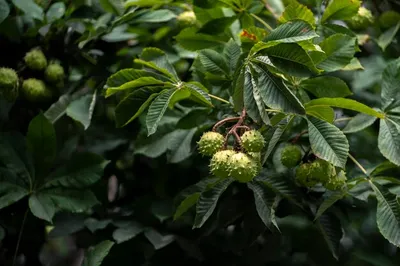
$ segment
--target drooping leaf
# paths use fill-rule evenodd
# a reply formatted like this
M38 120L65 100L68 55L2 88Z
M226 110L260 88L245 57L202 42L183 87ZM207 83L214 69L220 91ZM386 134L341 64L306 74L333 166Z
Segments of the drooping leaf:
M311 147L315 155L331 163L336 166L343 168L345 167L349 150L349 144L345 135L335 126L327 122L317 119L318 118L308 117L308 126L309 136Z
M362 3L358 0L332 0L327 7L321 19L322 23L326 22L330 20L341 20L348 19L356 15L361 4Z
M216 35L224 32L237 18L236 16L233 16L229 17L224 17L213 19L204 24L199 30L198 32L201 33L205 34Z
M381 113L365 105L354 100L342 98L320 98L311 101L305 104L306 108L306 110L311 107L316 106L325 106L334 107L352 110L355 111L379 118L385 118L384 114Z
M42 8L38 5L36 4L34 0L12 0L12 3L26 15L32 18L42 21L44 17L44 13Z
M329 123L333 123L335 117L335 113L333 109L332 108L328 106L323 106L318 105L314 106L311 106L306 108L307 115L309 115L325 121Z
M64 16L66 9L65 3L61 2L57 2L57 3L52 4L46 13L46 16L47 22L51 23L57 20L62 18Z
M334 34L323 41L320 45L325 54L323 58L317 62L317 67L326 71L329 72L340 70L349 64L353 58L355 51L356 38L347 35L341 34Z
M137 79L144 77L151 77L156 78L155 74L147 71L136 69L130 68L126 68L128 69L123 69L117 72L110 76L107 80L107 86L110 87L119 87L124 84Z
M175 18L176 16L171 10L165 9L161 9L159 10L151 10L135 18L135 22L138 23L159 23L169 21Z
M134 91L126 96L117 106L115 112L116 123L117 127L121 127L126 125L131 122L139 116L150 104L159 94L164 88L160 87L146 87Z
M99 2L101 6L106 12L111 13L117 15L122 15L124 11L124 5L123 0L99 0Z
M56 102L52 104L49 108L44 114L49 121L54 124L55 122L65 114L67 109L72 99L71 95L66 94L61 96L60 97Z
M30 123L28 129L27 138L29 147L32 153L35 164L36 175L42 175L46 174L46 171L51 167L56 155L57 150L56 147L57 142L55 130L52 123L45 117L43 113L39 113ZM43 178L44 176L38 177Z
M96 103L97 96L96 91L94 94L90 94L83 96L80 98L74 101L69 104L66 110L66 114L73 119L79 122L84 126L85 130L90 126L91 121Z
M345 82L337 77L327 76L323 76L319 77L313 78L303 80L300 84L300 86L314 95L319 98L326 97L332 98L341 97L345 97L351 95L352 93Z
M204 67L206 71L213 74L221 75L229 75L229 67L226 62L224 56L219 53L213 50L209 49L205 49L205 50L200 51L198 55L200 61Z
M323 215L325 212L326 211L338 201L347 195L347 192L345 191L338 191L332 193L326 198L324 200L320 206L319 207L317 212L315 216L315 220L319 219L321 215Z
M185 85L190 92L192 96L196 98L199 101L207 106L213 106L211 102L211 99L207 92L207 90L202 84L198 82L193 81L191 82L186 82Z
M298 3L297 1L292 1L285 9L283 13L279 18L279 22L284 23L288 21L294 20L297 19L305 21L311 25L315 27L315 20L314 15L310 9L303 5Z
M0 0L0 23L2 23L8 16L10 12L10 9L8 3L4 0Z
M201 194L202 193L197 192L195 193L190 195L185 198L180 204L177 208L175 213L174 216L174 220L178 219L180 217L185 213L192 207L195 206Z
M383 156L396 165L400 166L400 124L396 123L389 115L384 119L380 119L380 126L378 140L378 145L379 149Z
M93 247L91 247L86 251L82 266L100 266L102 263L105 257L107 256L111 249L114 244L114 242L107 240L100 243Z
M193 128L195 129L185 130L178 130L182 132L182 134L177 134L179 137L170 140L168 150L169 148L168 161L171 163L178 163L183 161L189 157L192 153L192 143L194 134L197 132L197 128Z
M267 143L266 146L267 148L265 153L263 157L262 163L263 165L272 153L283 134L287 128L290 124L291 118L290 121L288 123L276 126L277 127L272 127L268 132L270 137L269 138L265 138L267 139ZM271 120L271 123L274 118L274 116Z
M213 47L224 44L224 40L225 38L217 36L200 33L197 32L197 28L193 27L191 28L187 28L181 31L176 37L177 42L184 48L191 51L195 51L199 50Z
M338 260L338 254L340 245L340 241L343 235L341 224L339 219L335 216L328 214L323 214L316 223L318 228L327 244L329 249L331 252L334 258Z
M125 242L135 237L144 231L145 228L140 224L138 222L132 221L125 225L118 228L113 232L113 239L119 244L123 242Z
M4 208L20 200L29 194L28 190L18 185L6 182L0 182L0 209Z
M280 25L271 32L263 41L258 43L251 49L250 54L253 54L264 49L274 46L281 43L296 43L301 41L308 40L312 39L318 36L315 32L310 24L304 21L300 20L292 20Z
M400 28L400 22L394 26L385 31L382 35L380 35L377 41L377 43L382 50L385 51L386 49L392 42Z
M362 130L370 126L375 122L377 118L373 116L368 115L361 113L359 113L350 120L342 131L347 134L350 133L354 133Z
M159 80L152 77L140 77L140 78L133 80L127 82L117 87L111 87L107 88L106 93L106 97L108 97L118 92L124 91L128 91L131 93L135 90L142 87L158 86L162 86L168 83Z
M270 228L272 222L271 219L271 211L273 203L274 203L275 195L271 190L260 182L258 181L254 181L247 183L248 188L253 191L255 202L257 212L260 218L267 227Z
M157 48L152 47L148 47L143 50L141 55L140 58L145 61L154 63L158 68L164 69L167 71L162 73L164 73L175 80L179 80L178 76L174 68L170 62L169 61L166 54L161 50Z
M153 246L155 249L156 250L160 249L170 244L171 243L175 240L175 236L173 235L162 235L158 232L152 228L148 228L150 229L145 230L144 234L145 236Z
M235 72L241 53L241 49L239 45L232 39L230 39L226 44L223 51L223 54L228 65L230 69L230 75L231 75Z
M398 247L400 246L400 204L398 198L395 194L390 193L388 189L374 182L370 182L370 184L375 193L378 202L376 216L377 224L380 232L389 242Z
M31 211L34 215L40 219L50 222L52 222L53 217L56 212L56 207L53 202L51 198L44 194L38 193L40 194L34 194L29 197L29 207Z
M89 186L99 181L103 173L103 169L107 163L102 157L96 154L90 153L84 152L86 153L77 153L72 156L70 161L64 166L57 168L47 179L44 185L45 188L54 187L79 188L84 188Z
M267 69L265 65L258 63L255 65L255 69L258 73L258 79L257 83L260 91L260 94L265 104L270 108L282 110L289 113L305 114L304 108L300 101L282 81L282 80L275 76Z
M384 70L382 76L381 104L384 111L390 110L400 106L400 60L398 59L388 64Z
M232 178L228 178L223 180L219 182L210 189L205 191L201 193L200 197L198 200L196 208L196 215L194 223L193 228L201 228L204 224L212 214L217 205L218 200L222 194L227 188L234 180Z

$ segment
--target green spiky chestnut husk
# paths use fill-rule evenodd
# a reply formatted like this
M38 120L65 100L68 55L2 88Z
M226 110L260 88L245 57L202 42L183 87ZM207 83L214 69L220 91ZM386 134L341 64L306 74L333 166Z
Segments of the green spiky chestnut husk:
M4 68L0 68L0 96L5 98L8 102L13 102L17 99L18 95L19 79L17 74L15 70L10 68L6 68L2 67Z
M205 156L213 156L215 153L223 148L224 142L225 140L223 135L219 133L210 131L203 134L201 138L198 143L198 149L201 154Z
M253 158L246 154L241 152L239 152L230 157L229 163L230 167L230 176L234 178L238 181L244 183L251 181L259 172L259 168L256 162Z
M22 92L26 100L36 103L49 101L52 97L52 92L46 85L42 80L34 79L35 78L31 78L26 80L25 80L22 85Z
M284 147L281 152L281 161L283 165L289 168L292 168L298 165L300 162L302 158L302 154L301 150L298 146L294 145L289 145L285 147Z
M319 183L321 183L324 185L334 176L336 175L336 171L334 167L328 162L321 159L318 159L313 162L301 164L296 170L296 182L303 186L308 187L312 187Z
M261 159L262 159L261 157L261 153L259 152L248 152L247 154L256 162L259 170L261 170L262 166Z
M40 71L40 70L44 70L47 66L47 60L45 56L41 50L37 49L33 49L27 53L26 54L24 58L24 60L29 69Z
M354 30L364 30L374 22L374 18L370 10L369 10L364 7L360 7L358 11L357 15L353 16L351 19L347 20L346 21L349 27Z
M194 25L196 22L196 17L194 12L192 11L185 11L178 15L177 20L180 26L181 25L183 27L188 27Z
M52 63L48 65L45 71L45 75L46 81L50 82L51 83L57 83L63 80L65 75L64 69L60 64L56 63Z
M212 158L210 162L210 169L213 174L217 177L225 178L229 176L230 172L230 159L234 154L235 156L236 152L232 150L223 150L215 153Z
M331 190L338 190L342 188L346 183L347 179L345 172L342 170L341 170L338 175L332 176L324 186L328 189Z
M263 148L265 144L265 141L261 133L255 130L250 130L246 132L241 136L241 140L242 146L247 152L260 152Z

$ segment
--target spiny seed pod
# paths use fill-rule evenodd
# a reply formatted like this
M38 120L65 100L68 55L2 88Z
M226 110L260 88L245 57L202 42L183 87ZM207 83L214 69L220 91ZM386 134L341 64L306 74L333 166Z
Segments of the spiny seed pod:
M210 131L203 134L201 138L198 143L198 148L200 153L205 156L212 156L218 151L222 149L225 141L224 136L219 133Z
M248 152L248 154L257 164L259 170L261 170L262 166L261 161L261 153L259 152Z
M0 96L5 98L6 100L10 102L14 102L17 98L18 97L18 93L19 81L18 76L14 69L8 68L0 68Z
M240 152L239 152L230 157L229 163L230 165L230 176L231 176L237 180L237 181L245 183L251 181L259 172L259 168L256 163L251 157L244 153Z
M181 26L187 27L195 24L196 22L196 17L194 12L192 11L186 11L182 13L177 17L177 20Z
M210 169L213 174L217 177L225 178L229 176L230 172L230 159L234 154L235 156L236 152L232 150L223 150L215 153L212 158L210 162Z
M282 151L281 152L281 161L283 165L289 168L292 168L299 164L299 161L300 163L302 157L302 153L299 147L295 145L289 145L285 147L284 147Z
M263 149L265 142L265 141L261 133L255 130L249 130L251 131L247 131L241 136L241 140L243 148L248 152L259 152Z
M324 186L330 179L330 178L336 175L336 171L334 167L328 162L321 159L318 159L313 162L301 164L296 170L296 181L301 185L307 187L312 187L321 182Z
M40 71L38 70L43 70L46 68L47 64L47 60L45 56L41 50L37 49L33 49L27 53L26 54L24 58L24 60L26 64L30 69Z
M361 30L365 29L369 26L374 22L374 18L370 10L369 10L364 7L360 7L357 14L350 19L346 21L349 27L354 30Z
M319 181L312 177L311 172L311 163L305 163L296 168L295 179L298 184L305 187L311 187L315 186L318 182Z
M64 69L60 64L56 63L52 63L48 65L45 71L45 77L48 82L53 83L57 83L63 80L65 75L64 70Z
M28 101L36 103L49 101L52 97L52 93L51 91L42 80L34 79L35 78L32 78L25 80L22 85L22 92L24 96Z
M341 170L338 175L334 176L331 177L328 182L324 185L327 189L332 190L338 190L340 189L345 185L347 178L344 171L342 170Z

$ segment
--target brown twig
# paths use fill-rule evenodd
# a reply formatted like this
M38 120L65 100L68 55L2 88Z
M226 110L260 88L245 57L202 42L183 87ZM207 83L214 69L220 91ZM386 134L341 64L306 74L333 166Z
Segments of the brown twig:
M229 117L231 118L226 118L218 122L213 126L212 131L214 131L214 133L217 129L219 127L228 122L232 122L238 120L240 120L240 117Z
M291 142L294 144L298 142L297 141L300 139L301 135L302 137L303 135L308 133L308 130L304 130L306 131L303 131L297 135L297 136L293 138Z

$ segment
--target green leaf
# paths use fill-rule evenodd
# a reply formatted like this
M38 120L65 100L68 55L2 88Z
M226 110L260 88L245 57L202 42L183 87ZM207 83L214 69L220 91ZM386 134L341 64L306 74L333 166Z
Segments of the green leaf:
M399 21L396 25L390 28L380 35L377 41L377 43L382 50L385 51L387 47L391 44L400 28L400 23Z
M144 231L145 228L140 224L134 221L132 221L127 224L121 227L116 229L113 233L113 239L119 244L127 241L135 237Z
M159 10L152 10L143 14L143 15L138 16L135 20L136 23L157 23L166 22L176 18L176 16L172 11L165 9L161 9Z
M343 98L320 98L318 99L312 100L305 105L306 107L306 112L310 107L317 106L325 106L334 107L352 110L355 111L377 117L378 118L385 118L384 114L381 113L365 105L354 100Z
M393 109L400 106L400 60L398 59L393 61L387 65L383 72L382 77L381 103L383 111L387 111Z
M325 57L320 62L318 59L318 63L317 67L326 71L331 72L339 70L345 67L350 63L354 56L355 52L356 39L357 38L342 34L334 34L323 41L320 46L325 53Z
M328 246L328 247L332 254L334 258L338 260L338 254L340 245L340 241L343 235L342 228L340 222L340 220L335 216L326 214L322 214L316 223L317 227L321 233Z
M101 6L106 12L111 13L115 15L122 15L124 11L124 4L122 0L99 0L99 2Z
M192 207L196 204L201 194L197 192L186 197L180 204L177 208L173 219L175 220L182 216L185 213Z
M275 76L269 71L265 65L258 63L255 67L255 69L258 73L258 78L257 82L260 92L262 98L265 104L269 107L273 109L277 109L282 110L289 113L304 114L305 112L304 108L300 101L282 81L281 79Z
M232 97L234 105L234 110L238 112L243 109L244 103L244 89L245 75L246 69L245 67L241 67L237 74L232 78L234 78L232 86L234 91L233 90L233 95Z
M106 93L106 97L108 97L118 92L125 91L129 91L129 93L132 93L132 91L142 87L153 86L161 86L166 85L166 82L161 81L152 77L140 77L140 78L133 80L127 82L117 87L111 87L107 88Z
M32 153L35 164L36 175L45 175L52 165L55 158L57 150L56 146L57 144L56 133L52 123L45 117L43 113L39 113L30 123L28 129L27 138L29 145L29 147ZM39 177L43 178L44 176Z
M310 115L317 118L325 121L332 124L335 118L335 114L334 110L331 107L327 106L320 106L316 105L318 106L312 106L308 108L306 108L307 115Z
M29 194L28 190L20 186L6 182L0 182L0 209L4 208L20 200Z
M213 47L224 44L224 40L225 38L213 35L211 35L200 33L197 32L197 28L193 27L189 28L187 28L181 31L176 37L177 42L184 48L191 51L195 51Z
M332 98L341 97L345 97L353 94L352 93L345 82L337 77L329 76L323 76L319 77L313 78L303 80L300 84L300 86L314 95L319 98L326 97Z
M293 20L285 23L279 26L272 31L264 40L264 42L259 42L251 49L250 54L254 54L262 50L276 45L282 43L296 43L301 41L308 40L312 39L319 36L315 32L310 24L304 21L300 20Z
M117 106L115 111L116 123L117 127L122 127L126 125L131 122L141 114L159 94L163 89L162 87L147 87L136 90L125 97Z
M89 94L84 96L76 100L71 102L68 106L66 110L66 114L73 119L79 122L83 125L85 130L90 126L91 121L94 110L96 103L96 91L93 95Z
M55 213L56 213L56 208L52 200L48 195L39 193L40 194L34 194L30 196L29 201L29 207L33 215L39 218L40 219L47 221L51 223Z
M217 205L218 200L222 194L227 188L234 180L232 178L228 178L220 181L216 184L210 189L202 192L197 204L196 209L196 215L194 223L193 228L201 228L204 224L212 214Z
M215 51L210 49L207 49L200 51L198 55L200 61L204 67L207 72L218 75L229 75L229 68L223 56Z
M100 243L93 247L91 247L86 251L82 266L100 266L102 263L105 257L107 256L111 249L114 244L114 242L107 240Z
M329 209L332 206L339 200L346 196L347 195L347 191L337 191L339 192L334 192L330 194L327 198L325 198L321 205L319 207L314 220L315 220L319 219L321 215L325 213L325 211Z
M125 7L127 8L132 6L147 7L159 6L167 4L173 1L174 0L128 0L127 2L126 0Z
M282 125L278 125L275 127L270 128L268 132L270 136L271 137L266 138L267 140L267 148L265 153L263 157L262 164L263 164L267 161L268 157L269 157L285 131L288 127L290 123L290 122L287 123ZM271 122L276 117L274 116L271 120Z
M146 123L148 132L148 136L149 136L155 133L157 129L158 125L158 124L163 116L172 98L177 91L178 90L172 89L165 91L158 95L155 99L151 104L148 111L146 119Z
M60 97L57 102L53 103L49 108L44 114L49 121L54 124L55 122L65 114L68 107L68 106L72 100L71 96L67 94L61 96Z
M361 113L359 113L350 120L342 131L347 134L349 133L353 133L358 132L370 126L375 122L377 118L373 116L368 115Z
M209 21L202 26L198 32L199 33L214 35L216 35L224 32L237 18L236 16L233 16L229 17L225 17L213 19Z
M44 16L43 9L32 0L12 0L12 3L26 15L34 19L36 19L42 21Z
M243 90L244 107L245 107L248 115L256 122L263 122L266 124L270 124L268 114L265 109L264 103L261 97L261 93L259 88L254 77L253 76L249 67L246 67L245 80Z
M159 68L155 70L162 69L167 70L162 72L163 73L167 76L171 77L174 80L179 80L179 78L174 68L170 62L169 61L167 56L164 51L161 50L157 48L152 47L148 47L144 49L143 49L142 53L140 56L141 59L145 61L154 63L154 64Z
M271 228L271 213L272 205L274 204L275 194L267 187L260 182L258 181L253 181L248 183L247 184L248 188L253 191L255 202L257 212L260 218L263 222L268 228Z
M62 18L64 16L66 9L66 7L64 3L62 2L58 2L53 4L52 4L46 14L47 22L50 23Z
M279 18L279 22L284 23L293 20L297 19L305 21L311 25L315 27L315 20L314 15L310 9L303 5L298 3L297 1L292 1L285 9L283 13Z
M380 119L380 126L378 140L378 145L379 149L383 156L396 165L400 166L400 124L399 124L392 120L390 116L389 116L384 119Z
M162 235L158 232L155 230L151 228L148 228L144 233L145 236L153 246L155 250L158 250L168 245L174 241L175 240L175 236L173 235Z
M4 238L6 233L5 232L5 231L1 225L0 227L0 240L1 242ZM1 24L1 20L0 22Z
M0 0L0 23L2 23L8 16L10 12L10 9L8 3L4 0Z
M77 153L72 156L71 159L65 166L57 168L47 179L44 185L45 188L54 187L79 188L84 188L89 186L99 181L103 174L104 167L105 167L108 161L105 161L102 157L98 155L93 153L86 153Z
M285 73L293 76L306 77L310 76L311 72L316 73L320 72L315 66L312 60L308 54L304 51L302 47L297 44L284 43L266 49L261 52L266 53L274 66Z
M380 232L389 242L398 247L400 246L400 207L398 197L387 189L374 182L370 182L370 184L375 193L378 202L376 216L377 224Z
M213 106L211 102L211 99L207 92L209 92L207 90L201 83L192 81L194 82L189 82L185 83L185 87L190 91L191 95L201 102L207 106Z
M179 138L175 138L169 141L169 148L170 152L168 155L168 161L171 163L178 163L183 161L189 157L192 153L192 142L194 134L197 132L197 128L193 128L195 129L186 130L182 130L182 135L179 136Z
M377 166L370 174L371 177L388 176L398 176L400 173L400 167L388 161L385 161Z
M322 23L326 22L330 20L341 20L348 19L356 15L361 4L359 0L332 0L327 7L321 19Z
M232 39L230 39L226 44L223 51L223 54L228 65L230 69L230 73L231 75L235 72L241 53L241 47Z
M311 117L309 117L308 122L308 126L309 136L311 147L316 156L325 160L329 162L338 167L345 168L346 163L349 150L349 144L345 135L335 126L327 122Z
M124 84L135 80L144 77L151 77L156 78L157 76L153 73L147 71L130 68L126 69L123 69L117 72L110 76L107 80L107 86L112 88L115 87L119 87Z

